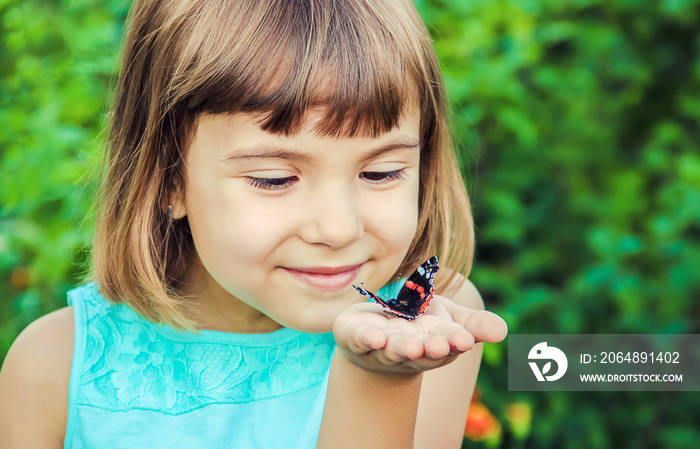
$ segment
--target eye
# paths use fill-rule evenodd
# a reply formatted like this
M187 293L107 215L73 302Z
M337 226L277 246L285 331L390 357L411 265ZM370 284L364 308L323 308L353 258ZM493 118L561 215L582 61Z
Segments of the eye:
M387 171L388 172L372 171L362 172L361 177L373 183L378 184L390 182L395 180L399 180L405 178L405 169L399 169L401 170Z
M299 179L295 176L291 177L275 178L264 178L248 177L247 180L248 183L255 188L263 190L280 190L289 187Z

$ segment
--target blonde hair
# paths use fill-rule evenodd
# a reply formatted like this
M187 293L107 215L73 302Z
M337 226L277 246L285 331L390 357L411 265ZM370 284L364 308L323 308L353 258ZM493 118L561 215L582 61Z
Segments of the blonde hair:
M186 219L171 221L166 213L168 193L185 185L183 158L200 114L261 113L260 128L272 133L293 134L302 126L304 113L321 104L326 115L314 131L322 135L377 136L394 128L408 107L419 105L421 117L420 211L417 232L397 273L408 273L429 257L438 253L443 268L436 284L440 292L471 268L474 243L472 214L450 137L442 76L430 36L410 0L269 0L138 0L129 14L123 64L111 117L110 135L100 196L90 279L96 281L106 299L127 303L147 318L191 330L194 324L184 317L189 303L178 293L181 279L195 250Z

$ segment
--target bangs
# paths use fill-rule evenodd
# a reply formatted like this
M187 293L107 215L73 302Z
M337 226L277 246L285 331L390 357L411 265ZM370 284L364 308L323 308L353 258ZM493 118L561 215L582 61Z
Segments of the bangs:
M181 25L179 40L183 43L167 93L167 110L196 118L201 114L230 114L240 112L260 113L259 127L267 132L287 135L296 133L304 122L305 114L312 110L321 114L321 120L315 121L314 133L324 136L377 136L394 128L408 108L423 107L430 96L430 88L420 41L426 34L421 22L409 17L400 2L378 2L311 0L280 0L269 2L221 2L219 7L203 7L204 2L194 2L189 20Z

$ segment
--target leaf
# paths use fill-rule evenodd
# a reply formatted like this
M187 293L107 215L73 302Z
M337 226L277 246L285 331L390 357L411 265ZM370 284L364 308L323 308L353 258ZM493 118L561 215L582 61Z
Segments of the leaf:
M550 370L552 366L552 363L550 362L548 362L544 365L542 373L543 375L548 373Z

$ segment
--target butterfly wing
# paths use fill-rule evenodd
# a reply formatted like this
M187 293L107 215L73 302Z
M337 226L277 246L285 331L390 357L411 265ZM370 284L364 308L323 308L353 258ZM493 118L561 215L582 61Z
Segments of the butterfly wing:
M380 304L388 311L397 316L409 320L413 320L424 313L431 301L434 293L434 280L435 274L439 269L437 257L432 257L424 263L413 273L408 278L400 290L395 298L383 299L373 293L359 287L352 285L356 290L362 294L369 297L374 301Z
M423 314L429 305L434 295L434 282L435 276L439 268L438 259L435 255L425 262L414 272L409 277L400 291L395 301L394 307L396 312L398 312L410 319L414 319Z
M372 300L384 306L385 307L389 307L386 301L381 298L373 293L369 291L353 285L353 286L357 291L366 296L367 296Z

